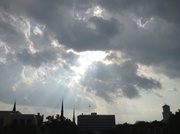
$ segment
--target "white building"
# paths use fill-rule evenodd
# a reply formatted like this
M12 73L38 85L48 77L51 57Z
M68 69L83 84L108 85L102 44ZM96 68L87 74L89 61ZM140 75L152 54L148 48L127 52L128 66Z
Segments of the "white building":
M91 113L91 115L83 115L83 114L78 116L78 125L80 133L84 134L89 133L94 133L98 134L104 129L114 129L115 127L115 115L97 115L97 113Z

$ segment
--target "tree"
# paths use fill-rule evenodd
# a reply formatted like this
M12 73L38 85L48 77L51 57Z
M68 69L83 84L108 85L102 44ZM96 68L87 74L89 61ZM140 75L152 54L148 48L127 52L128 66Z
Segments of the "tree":
M49 116L51 115L47 116L46 118L48 121L48 123L52 122L54 120L54 116Z
M62 121L59 115L58 114L54 117L56 118L51 118L54 116L49 116L47 117L48 121L49 122L45 122L47 123L45 124L49 131L49 134L61 134L59 133L68 134L78 134L78 128L76 124L69 119L64 117L64 118Z

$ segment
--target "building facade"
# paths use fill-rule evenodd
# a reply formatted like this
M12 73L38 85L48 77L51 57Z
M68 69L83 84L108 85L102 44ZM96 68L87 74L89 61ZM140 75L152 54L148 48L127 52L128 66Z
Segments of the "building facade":
M14 115L18 115L22 114L18 111L0 111L0 127L3 127L11 124L12 120L12 116Z
M78 116L78 120L77 121L80 133L83 134L90 133L94 133L98 134L105 129L114 129L115 127L115 115L97 115L97 113L91 113L91 115L83 115L83 114Z

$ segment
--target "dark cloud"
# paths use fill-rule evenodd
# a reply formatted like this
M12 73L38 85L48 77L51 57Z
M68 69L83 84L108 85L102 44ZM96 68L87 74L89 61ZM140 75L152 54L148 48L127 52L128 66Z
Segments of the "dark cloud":
M12 34L16 34L16 32L12 25L9 23L6 22L9 20L3 20L1 19L0 21L1 29L0 30L1 36L2 38L4 34L4 36L10 34L11 35ZM7 16L2 13L1 16L2 19L3 18L8 19L5 17L9 17Z
M117 19L113 18L109 19L111 20L106 20L100 17L93 17L89 19L88 22L84 22L79 20L74 20L74 22L71 27L70 27L65 30L63 30L63 33L57 34L59 41L60 41L67 46L76 50L76 51L95 50L103 50L105 47L105 49L110 48L110 39L118 35L123 29L123 24L118 21ZM91 24L88 23L92 23L94 25L91 27L87 26ZM59 32L58 30L57 33Z
M103 36L104 35L106 37L112 37L118 34L119 32L119 25L121 25L121 24L117 19L113 18L112 18L109 20L104 20L103 18L99 17L92 17L91 19L90 17L90 22L92 22L95 26L95 31Z
M27 3L23 1L21 4L25 5L26 9L20 9L24 14L30 16L35 20L43 24L51 31L55 34L57 38L61 43L69 48L72 48L78 51L91 50L111 50L115 49L123 52L127 56L134 60L143 64L150 65L164 68L160 71L171 77L180 77L179 70L180 65L176 63L179 61L179 38L178 36L180 32L179 30L179 9L177 5L179 5L179 1L175 0L171 1L166 0L164 1L150 1L146 0L130 1L124 1L116 0L110 1L104 0L106 1L98 1L97 4L101 5L104 9L109 11L111 13L115 13L120 14L124 16L128 15L132 13L138 17L143 17L142 20L148 20L152 17L155 17L154 26L150 32L142 29L134 25L134 27L128 25L133 23L132 19L127 21L132 21L131 23L121 22L117 18L113 17L110 20L99 17L91 17L87 20L79 20L75 19L76 13L81 13L83 17L86 17L84 12L89 8L90 8L94 5L89 2L85 1L78 1L76 4L71 2L59 1L48 2L48 1L43 2L39 1ZM89 23L93 24L95 28L88 27ZM119 40L114 40L115 36L119 36ZM18 5L14 3L14 8L17 8ZM123 36L126 32L128 34Z
M7 47L9 51L1 53L6 54L6 64L2 66L4 67L13 61L21 62L24 66L42 67L45 65L55 64L54 65L60 64L68 71L73 65L77 66L78 55L71 51L71 52L66 49L72 49L75 51L85 51L98 50L107 51L111 50L111 54L108 58L113 64L106 65L106 64L99 62L94 63L89 67L80 83L89 91L94 92L99 96L109 101L118 96L124 96L128 98L135 98L140 96L140 90L151 90L155 88L161 88L161 83L154 79L138 75L138 65L136 64L151 66L159 73L163 73L172 78L180 78L179 67L180 69L180 45L179 47L180 39L179 37L180 33L179 27L180 17L178 4L180 5L178 0L161 0L157 1L153 0L136 0L138 1L131 0L127 1L123 0L96 0L98 1L80 0L71 1L63 0L42 0L30 1L18 0L14 1L6 0L0 0L0 39ZM96 6L101 6L107 14L101 17L94 16L87 11ZM20 65L16 68L9 68L15 71L13 75L14 81L10 82L10 86L17 82L21 74L22 66ZM58 40L57 43L60 47L51 46L52 40ZM34 34L33 30L38 27L42 34ZM138 18L142 24L146 25L144 28L139 26L136 22ZM116 52L122 53L123 57L117 57ZM34 54L30 49L30 45L35 50ZM6 69L4 76L9 75ZM37 94L39 94L41 90L37 90ZM29 96L33 101L33 98L30 94ZM61 46L65 46L61 50ZM15 78L16 74L18 78ZM8 86L7 88L13 88ZM37 99L39 97L35 95ZM9 77L6 78L8 81Z
M162 27L158 26L160 25L164 25L159 22L159 23L156 31L155 29L154 32L137 32L140 34L133 35L135 34L130 35L132 39L128 39L126 40L126 44L118 46L125 55L136 61L149 66L161 67L162 68L160 72L162 72L171 77L178 77L180 76L179 71L180 64L178 64L179 58L179 53L180 49L179 44L180 40L176 36L179 35L180 31L175 29L179 27L173 26L168 30L168 29L164 31ZM174 32L170 31L174 29Z
M32 1L27 2L21 1L16 1L16 3L12 2L11 5L11 9L15 12L8 12L11 14L20 14L26 17L29 17L33 19L37 22L46 26L46 28L53 32L56 36L59 41L60 42L70 48L72 48L78 51L89 50L103 49L107 47L110 48L109 43L110 45L110 41L114 36L119 34L123 28L123 24L119 22L116 18L112 18L109 20L99 17L90 17L89 20L84 21L75 19L76 14L79 12L83 14L87 9L91 7L91 4L87 2L79 2L75 3L71 2L57 1L55 0L51 2L47 1L43 1L39 0L39 1L32 2ZM93 23L94 27L96 28L92 28L88 27L89 23ZM84 6L86 10L82 11L78 11ZM21 5L22 8L17 8Z
M104 0L105 1L98 0L98 3L104 8L110 11L110 12L117 13L130 12L135 14L141 17L148 17L148 18L152 17L156 17L161 18L168 21L179 23L180 21L180 17L179 13L180 11L179 7L180 3L179 0L170 0L172 1L166 0L157 0L159 1L154 0L148 1L150 0L135 0L137 1L131 0L126 1L124 0L110 0L112 1Z
M73 52L62 52L64 53L60 53L62 54L61 58L65 60L65 62L71 66L75 65L78 66L79 64L78 60L79 56L80 55L78 55Z
M78 65L78 61L77 60L79 56L72 52L59 51L54 49L48 50L46 50L39 52L32 53L25 49L22 52L18 53L17 53L16 57L17 55L17 60L21 62L23 65L27 65L35 67L38 67L49 64L56 64L57 62L61 62L63 65L68 66Z
M107 65L101 62L98 62L94 63L90 66L85 74L85 78L81 81L83 86L86 87L87 91L95 91L96 95L97 95L103 98L108 101L108 102L113 100L115 96L124 96L131 99L135 98L140 96L139 91L142 90L148 90L157 89L161 88L161 85L157 80L143 76L139 76L137 73L138 65L131 61L127 61L120 64L111 64Z
M1 0L0 3L0 9L2 10L6 10L6 11L10 9L10 4L9 6L10 1L8 0Z
M179 45L180 39L179 41L180 27L179 25L180 21L180 7L179 9L180 2L177 0L171 0L173 1L165 0L161 1L161 0L157 1L141 0L136 1L130 0L131 1L115 0L110 1L107 0L103 1L97 1L103 8L111 13L117 14L121 14L124 16L132 14L140 18L140 17L147 22L148 18L154 18L153 25L150 29L141 31L142 28L134 28L126 32L130 33L125 38L121 38L117 41L119 44L117 48L122 52L131 58L142 64L151 65L161 69L157 71L164 73L168 76L172 78L179 78L180 76L179 72L180 64L178 64L179 58L180 57L179 53L180 49ZM125 31L128 29L125 25Z
M36 67L38 67L42 65L43 64L45 64L56 60L57 56L53 52L49 51L37 52L33 54L24 49L22 53L18 53L17 55L17 59L21 62L24 64L22 65L30 65Z

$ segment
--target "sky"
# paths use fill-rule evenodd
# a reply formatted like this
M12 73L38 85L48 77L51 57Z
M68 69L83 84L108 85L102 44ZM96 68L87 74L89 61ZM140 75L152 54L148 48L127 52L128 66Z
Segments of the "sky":
M180 107L180 13L180 0L50 0L0 0L0 110L12 110L14 101L16 100L17 110L25 114L35 114L39 112L46 116L60 114L61 102L64 101L64 113L67 118L72 119L73 108L76 108L76 116L82 114L89 114L94 111L100 114L114 114L116 117L116 123L134 123L137 121L147 121L162 120L162 107L165 103L169 105L174 114Z

